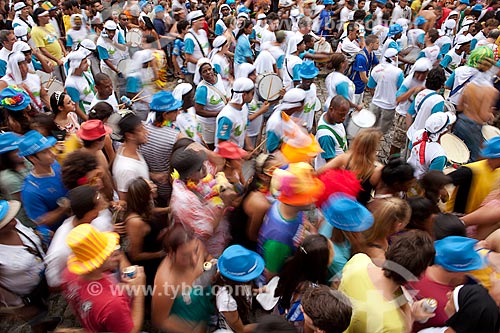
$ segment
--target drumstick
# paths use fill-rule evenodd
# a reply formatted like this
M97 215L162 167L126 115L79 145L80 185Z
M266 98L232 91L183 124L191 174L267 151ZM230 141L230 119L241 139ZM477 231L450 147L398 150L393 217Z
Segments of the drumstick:
M51 76L47 82L46 85L46 89L50 88L50 87L52 84L56 79L56 77L55 76Z
M139 98L131 100L132 102L136 102L142 100L151 96L152 95L145 95L147 96L143 96Z
M267 138L261 142L254 150L250 152L250 155L252 155L258 150L267 142Z
M267 98L268 101L272 99L280 94L281 90L271 96Z
M137 93L131 100L133 103L144 91L144 89L143 89Z
M268 98L269 100L269 95L271 90L273 79L274 81L274 76L271 77L271 82L270 82L267 93Z

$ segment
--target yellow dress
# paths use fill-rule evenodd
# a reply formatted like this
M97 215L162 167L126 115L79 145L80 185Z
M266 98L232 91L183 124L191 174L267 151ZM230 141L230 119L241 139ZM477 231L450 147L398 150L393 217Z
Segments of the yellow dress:
M350 326L345 333L401 333L406 331L406 324L401 310L397 300L387 301L384 297L381 291L375 288L368 274L368 265L372 264L371 259L366 254L360 253L352 257L344 267L339 290L345 293L350 299L353 305L353 313ZM405 296L401 296L402 300Z

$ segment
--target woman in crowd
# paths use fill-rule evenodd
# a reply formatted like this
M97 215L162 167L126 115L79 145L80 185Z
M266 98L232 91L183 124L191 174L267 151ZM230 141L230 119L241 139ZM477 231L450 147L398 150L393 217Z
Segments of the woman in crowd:
M161 260L165 255L161 245L160 234L164 226L160 222L154 215L153 211L154 203L153 195L155 185L140 177L130 183L127 194L125 224L128 242L128 246L126 250L127 255L132 264L143 266L145 271L147 284L152 285L154 281L154 277Z
M14 52L10 54L8 59L7 74L0 79L0 91L10 85L15 85L22 89L30 96L33 112L43 112L45 111L44 107L49 108L50 104L47 90L42 86L41 81L38 75L29 72L28 64L23 53L21 52Z
M373 215L374 219L374 225L363 233L366 244L366 253L374 262L376 264L380 265L385 258L385 252L387 251L389 244L389 238L393 235L404 229L410 220L411 213L411 209L408 203L404 199L390 197L382 200L372 208L372 204L368 204L368 207Z
M413 167L402 159L396 156L394 156L389 158L387 164L382 168L381 175L381 181L376 189L374 197L374 204L380 199L395 197L404 198L406 197L406 193L415 182L414 171Z
M254 251L257 247L257 242L259 231L265 216L275 199L270 192L270 184L273 172L278 167L284 164L284 161L273 155L269 154L260 154L256 159L255 172L251 181L246 191L242 197L242 203L234 211L230 216L231 232L233 244L240 244Z
M235 76L239 76L239 67L244 63L253 63L253 54L252 49L250 43L249 36L252 32L253 28L253 24L251 20L245 20L243 24L238 31L237 35L235 36L236 42L236 46L234 54L234 72Z
M0 133L0 190L2 197L8 200L16 200L21 203L21 192L24 179L29 173L30 170L24 159L18 156L17 144L21 139L21 137L11 132ZM27 217L26 213L21 206L16 217L21 223L28 227L35 227L36 225L32 220Z
M208 58L203 58L198 61L195 72L194 82L197 86L195 94L195 108L202 130L202 136L204 141L210 149L214 148L216 125L216 118L218 114L227 103L228 102L227 95L221 76L215 73L214 69Z
M69 65L68 74L64 84L66 91L76 105L75 111L79 118L83 120L88 120L88 113L91 109L90 105L95 96L94 83L92 75L88 73L89 63L86 54L81 50L71 52L68 58Z
M227 55L229 51L229 44L227 38L223 36L218 36L213 42L213 48L208 57L213 65L215 70L221 77L224 83L225 88L228 93L231 88L234 78L233 72L232 72L229 60Z
M236 193L242 193L246 185L246 181L244 177L242 168L243 164L243 160L248 154L247 152L239 147L233 142L228 141L224 141L219 143L218 148L218 153L221 157L225 159L225 163L224 167L222 171L225 175L230 184L232 184Z
M223 36L227 38L229 47L229 50L233 52L235 49L236 45L236 41L235 37L234 32L236 28L236 21L237 21L235 17L230 15L230 16L225 17L223 20L227 28L224 33Z
M433 202L427 198L421 197L412 197L407 200L410 206L411 210L411 216L408 224L406 227L407 230L415 229L425 231L432 235L433 219L437 213L435 210L435 206Z
M309 235L302 242L294 256L286 262L279 276L280 278L274 296L280 298L279 305L282 311L286 311L286 318L293 323L299 331L303 331L304 317L300 306L302 294L309 288L322 284L327 284L328 266L332 263L334 255L334 250L332 242L322 235Z
M332 66L333 72L328 75L325 80L325 83L328 95L328 98L324 105L329 105L331 99L337 95L341 95L349 101L350 107L361 111L362 105L357 105L354 103L355 85L348 77L343 74L347 70L348 62L346 56L342 53L337 53L332 56L330 64Z
M76 133L79 128L78 117L75 111L75 104L67 93L60 91L55 91L50 98L50 103L52 111L54 115L54 122L59 130L65 132L68 134Z
M359 132L354 139L349 150L344 154L339 155L317 170L318 174L330 169L344 169L353 171L361 182L362 190L358 195L358 201L362 204L366 205L370 200L372 191L379 183L381 175L382 166L375 166L376 159L376 154L382 134L378 129L367 129Z
M104 147L103 151L107 158L109 165L113 165L115 155L115 151L113 147L113 142L111 138L118 130L116 124L114 126L116 127L111 126L111 122L107 122L112 116L116 117L121 118L120 115L113 112L113 107L109 104L105 102L99 102L95 104L89 112L89 121L94 119L101 120L105 124L110 125L114 131L111 135L107 135L104 140Z
M225 214L226 208L231 207L235 192L229 189L221 193L220 196L222 202L210 200L212 196L212 189L207 189L201 181L207 174L207 170L205 164L207 161L207 154L202 150L197 151L191 147L187 147L174 150L171 156L171 167L178 173L178 179L175 179L172 186L172 195L170 205L172 209L172 215L175 222L180 223L191 229L198 238L202 240L210 254L216 257L220 255L229 242L229 226L225 218Z
M193 288L187 289L186 286L192 286L197 278L203 273L204 262L208 259L204 246L194 235L190 230L186 229L183 225L176 223L168 229L163 241L163 248L167 255L163 260L156 273L155 282L156 291L152 299L152 322L155 327L168 332L205 332L209 320L214 311L211 293Z
M420 231L411 231L397 237L386 253L386 260L381 267L376 266L366 254L361 253L354 256L345 266L339 290L345 293L350 299L353 305L353 312L351 324L346 332L396 332L407 333L411 331L412 324L416 320L424 320L435 315L431 313L426 313L422 307L423 300L416 302L410 307L401 288L407 282L408 278L415 278L420 276L433 261L435 254L433 241L427 233ZM403 272L399 269L401 266L407 268Z
M187 137L199 143L202 143L201 134L201 128L196 117L194 106L194 94L195 90L190 83L181 83L175 87L172 94L176 100L183 100L181 111L177 115L175 122L175 124L182 134Z
M10 86L1 90L0 91L0 104L4 112L5 124L7 125L8 129L17 134L22 135L31 130L31 115L33 114L30 103L31 103L31 99L27 92L15 86Z
M31 326L33 332L37 333L55 329L60 320L50 320L45 318L43 312L47 311L48 288L43 273L45 269L44 259L45 255L41 241L31 228L26 227L17 221L15 217L20 208L20 202L14 200L10 201L0 200L0 267L0 305L11 309ZM24 302L28 298L30 299L29 303Z
M253 281L261 275L264 270L264 261L260 255L239 245L232 245L226 249L219 258L217 262L219 273L215 284L222 287L217 290L216 299L216 305L219 313L218 320L218 328L232 332L240 333L247 332L252 328L252 314L253 288L255 288Z
M338 281L340 275L345 265L351 257L358 253L366 251L364 238L361 232L368 230L374 224L374 219L371 212L351 197L339 193L333 195L322 205L321 209L326 221L323 222L319 230L319 233L332 240L334 247L334 258L328 268L328 281Z
M442 172L435 170L430 170L420 179L418 183L421 190L420 195L431 200L434 206L433 209L436 213L441 212L438 205L440 202L444 203L448 201L449 195L448 191L446 190L445 186L452 183L452 178Z

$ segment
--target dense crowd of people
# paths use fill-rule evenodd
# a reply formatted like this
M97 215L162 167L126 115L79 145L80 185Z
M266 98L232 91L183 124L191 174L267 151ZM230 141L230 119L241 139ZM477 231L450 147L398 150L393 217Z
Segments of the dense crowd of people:
M13 324L6 330L106 332L187 332L426 333L498 333L500 328L500 134L498 115L500 80L500 2L496 0L339 0L150 0L130 0L0 1L0 289L0 319ZM66 327L53 308L58 301L71 309L76 327Z

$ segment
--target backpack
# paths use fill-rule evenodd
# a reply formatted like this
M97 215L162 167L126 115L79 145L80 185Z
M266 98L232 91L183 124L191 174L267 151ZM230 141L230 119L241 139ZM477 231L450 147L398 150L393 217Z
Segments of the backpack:
M351 80L353 80L354 76L357 71L353 70L353 64L357 56L357 55L361 54L366 60L368 63L368 58L365 53L364 50L361 50L355 54L354 57L348 57L348 66L344 74L345 75Z

